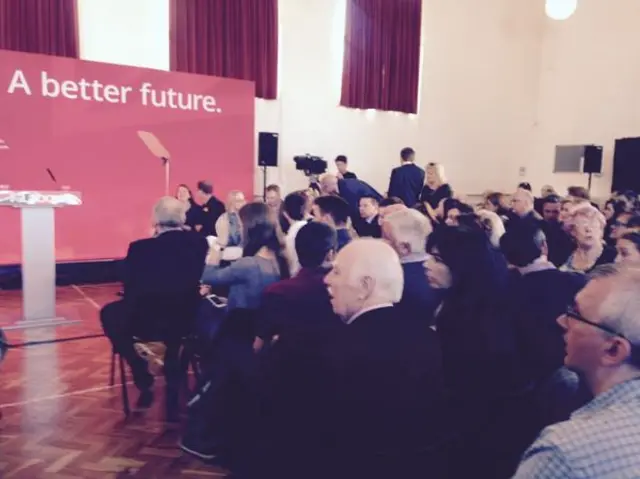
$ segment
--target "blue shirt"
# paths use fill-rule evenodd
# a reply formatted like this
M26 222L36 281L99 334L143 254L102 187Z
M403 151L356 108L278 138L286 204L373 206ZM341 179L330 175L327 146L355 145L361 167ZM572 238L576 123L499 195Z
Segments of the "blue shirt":
M589 403L574 413L569 420L546 428L525 454L514 479L631 479L640 478L640 379L634 379L617 385L595 398Z

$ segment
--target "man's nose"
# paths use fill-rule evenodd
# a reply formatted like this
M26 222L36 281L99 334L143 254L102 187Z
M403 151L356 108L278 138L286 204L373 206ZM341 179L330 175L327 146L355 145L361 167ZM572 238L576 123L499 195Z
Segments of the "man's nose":
M568 319L567 315L563 313L558 317L556 321L560 326L561 327L566 330L568 329L568 323L567 319Z

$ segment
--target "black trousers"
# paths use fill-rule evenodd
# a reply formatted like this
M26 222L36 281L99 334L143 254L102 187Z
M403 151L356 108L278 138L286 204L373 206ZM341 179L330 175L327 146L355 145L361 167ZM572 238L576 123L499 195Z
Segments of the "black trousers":
M105 335L109 338L115 351L123 357L129 364L132 372L134 382L137 388L142 391L148 390L152 387L154 380L153 376L149 373L146 361L137 355L134 349L134 337L144 341L163 341L167 347L164 359L164 373L167 385L167 406L172 407L177 402L181 383L184 375L184 369L181 365L180 354L182 337L168 338L160 338L152 331L134 331L124 300L120 300L105 305L100 312L100 318Z

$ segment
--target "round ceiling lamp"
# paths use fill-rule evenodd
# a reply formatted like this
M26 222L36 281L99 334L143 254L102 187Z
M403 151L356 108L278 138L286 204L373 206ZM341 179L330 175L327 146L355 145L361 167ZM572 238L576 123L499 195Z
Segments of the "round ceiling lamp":
M548 17L554 20L565 20L571 17L575 12L577 8L578 0L545 0L545 10Z

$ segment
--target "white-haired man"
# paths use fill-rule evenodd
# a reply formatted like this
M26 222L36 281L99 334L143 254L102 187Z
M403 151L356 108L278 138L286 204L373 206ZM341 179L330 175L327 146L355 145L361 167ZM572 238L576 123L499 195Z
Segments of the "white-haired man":
M427 258L426 249L427 239L432 230L431 222L422 214L416 210L406 207L385 216L381 224L382 236L393 248L399 256L403 271L404 283L402 297L397 306L404 317L423 320L432 325L435 311L442 299L440 292L430 287L423 265Z
M123 276L124 296L122 300L107 304L101 310L100 317L105 334L110 340L114 348L131 366L134 382L140 391L137 408L148 408L153 400L152 386L154 377L149 373L146 363L134 352L134 336L144 340L163 341L167 346L164 362L164 370L167 381L166 407L169 419L176 419L181 375L179 360L179 352L182 339L190 330L199 300L198 288L204 267L208 246L206 239L197 233L184 230L186 211L183 203L172 197L163 197L154 205L152 222L154 237L133 241L123 262Z
M359 203L361 198L366 197L374 198L377 202L383 198L376 190L367 183L358 179L339 179L335 174L327 173L321 176L319 180L320 191L324 195L336 195L341 197L349 204L352 221L357 221L359 217Z
M331 450L322 452L329 458L328 462L344 473L343 477L379 477L385 473L392 477L440 477L436 474L429 476L438 466L434 460L419 452L440 443L447 430L443 399L441 353L435 333L426 324L416 321L402 321L393 305L401 299L403 288L403 271L398 255L389 245L380 239L365 238L352 241L337 254L332 271L325 278L334 312L348 325L342 334L338 335L327 350L327 363L322 381L325 385L318 409L330 434Z
M582 376L595 396L592 401L572 415L570 420L546 428L525 455L515 477L519 479L562 479L567 478L601 479L636 478L640 475L640 270L615 268L606 275L594 278L576 295L575 303L558 321L565 330L566 352L565 365Z

